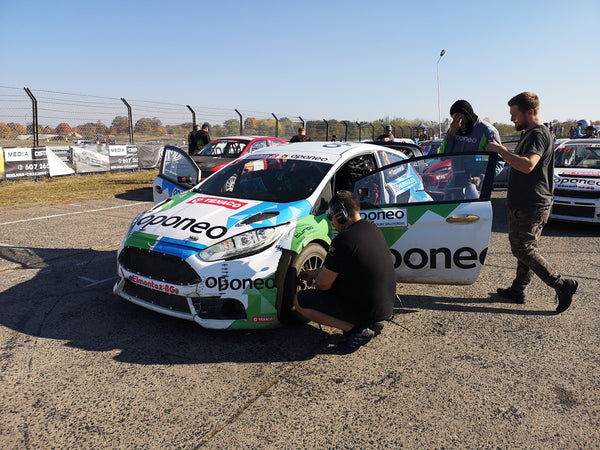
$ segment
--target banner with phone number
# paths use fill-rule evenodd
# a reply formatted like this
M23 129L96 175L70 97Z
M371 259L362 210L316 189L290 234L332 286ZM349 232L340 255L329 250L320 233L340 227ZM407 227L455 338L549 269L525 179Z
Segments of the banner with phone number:
M49 176L49 167L47 153L45 147L24 148L22 147L6 147L2 149L4 166L3 178L9 179L44 176Z
M138 150L136 146L126 145L110 145L109 148L110 171L119 170L137 170L139 167L138 154Z

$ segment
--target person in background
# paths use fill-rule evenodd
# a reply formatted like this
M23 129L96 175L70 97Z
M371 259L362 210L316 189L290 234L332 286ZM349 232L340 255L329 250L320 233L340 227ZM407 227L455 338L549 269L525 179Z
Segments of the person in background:
M573 139L577 138L581 138L583 135L581 131L581 127L579 123L578 123L574 125L576 126L571 127L569 134L569 138Z
M199 124L195 124L197 125L194 125L193 130L189 133L188 138L188 155L192 155L197 151L198 147L198 132L199 134L201 128Z
M587 139L596 137L595 132L596 131L594 127L595 126L589 125L591 126L586 127L584 135L583 134L582 138L587 138Z
M393 142L395 138L392 132L392 128L391 125L386 125L384 128L384 134L378 136L376 140L376 142Z
M298 127L298 134L293 136L290 140L289 142L291 143L298 142L308 142L313 140L310 137L306 135L306 130L304 127L300 127L299 129Z
M189 155L194 155L200 149L210 142L211 138L210 139L209 130L210 126L206 121L201 127L198 123L194 126L194 130L189 134L188 139L188 151Z
M315 289L301 290L293 301L296 311L307 319L325 325L343 330L347 340L340 346L341 353L351 353L371 340L383 327L381 321L390 319L392 315L396 289L394 268L389 248L380 229L370 222L361 218L359 201L351 192L342 190L337 192L330 201L328 215L332 225L338 233L333 239L322 267L317 269L303 271L298 276L302 280L314 283Z
M198 149L201 149L211 141L211 138L209 133L210 125L208 122L204 122L201 129L198 134L198 139L197 146L198 144Z
M496 128L492 125L479 119L469 102L465 100L458 100L450 107L450 114L452 121L446 136L438 148L438 153L460 153L485 151L489 142L501 143L500 137ZM474 160L461 161L464 167L453 167L453 174L448 187L464 187L466 198L478 198L478 192L484 177L482 166ZM504 165L502 161L498 161L495 168L495 176L501 171Z
M562 278L558 271L550 265L538 250L538 241L551 211L553 195L554 141L547 127L542 124L538 116L540 103L536 94L529 92L523 92L510 99L508 103L511 119L517 131L524 131L513 153L499 143L489 143L487 148L503 157L511 167L508 183L507 196L508 218L508 236L512 253L517 259L516 275L510 287L497 289L497 293L502 297L519 304L525 303L525 290L535 274L546 284L555 290L558 303L555 313L560 314L569 308L579 283L575 280Z

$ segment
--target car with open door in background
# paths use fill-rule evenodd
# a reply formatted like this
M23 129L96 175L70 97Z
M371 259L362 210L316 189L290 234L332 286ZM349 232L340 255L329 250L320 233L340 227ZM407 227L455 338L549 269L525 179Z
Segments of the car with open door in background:
M163 200L176 193L180 192L190 183L195 184L209 176L235 159L266 147L281 145L288 143L282 138L266 136L230 136L215 139L210 142L192 156L190 170L199 169L197 178L191 179L184 174L182 179L178 179L172 168L179 165L179 161L172 160L179 155L168 151L171 146L165 146L161 160L158 177L153 181L153 197L155 203Z
M191 181L181 193L173 195L138 215L131 224L118 250L118 280L114 287L114 293L142 307L183 319L194 321L203 327L222 329L271 327L297 318L291 304L297 291L307 287L298 283L297 274L304 269L320 267L335 232L327 218L328 203L335 191L350 190L360 199L362 218L376 224L382 231L390 249L390 261L394 265L397 281L407 283L470 284L476 281L484 263L492 227L491 195L496 153L449 154L453 181L464 179L462 168L476 166L485 176L475 193L468 194L469 187L455 182L447 186L425 187L422 178L429 156L417 156L384 146L361 143L305 142L265 148L238 158L197 185L198 173L192 171L192 158L183 150L172 147L173 174L180 181Z

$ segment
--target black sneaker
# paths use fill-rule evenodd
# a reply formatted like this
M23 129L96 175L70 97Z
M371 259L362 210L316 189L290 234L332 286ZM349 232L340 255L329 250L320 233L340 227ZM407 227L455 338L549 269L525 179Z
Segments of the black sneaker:
M347 338L339 347L340 353L347 354L355 352L359 348L367 343L375 336L375 332L369 328L365 328L358 332L350 332L346 334Z
M520 292L516 290L511 287L507 288L498 288L496 293L502 297L510 300L515 303L520 304L525 304L525 296L524 292Z
M556 309L556 313L559 314L567 310L571 304L573 296L577 290L578 286L578 282L574 280L568 279L563 279L563 287L556 289L556 296L558 300L558 305Z
M368 327L372 330L373 330L375 336L377 336L380 334L384 327L384 323L382 322L376 322L371 325Z

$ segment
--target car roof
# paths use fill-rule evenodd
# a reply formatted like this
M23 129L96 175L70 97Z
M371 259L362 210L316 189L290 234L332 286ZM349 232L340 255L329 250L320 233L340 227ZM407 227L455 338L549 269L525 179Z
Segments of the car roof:
M585 145L596 144L600 145L600 139L598 138L587 138L589 139L582 138L578 138L576 139L569 139L565 140L560 143L559 147L562 147L570 145Z
M217 138L212 141L213 142L228 140L246 140L263 139L277 139L284 140L281 138L269 136L247 135L239 135L237 136L226 136Z
M327 162L332 164L341 158L347 153L360 153L363 151L389 151L405 157L404 153L389 148L367 143L351 142L328 142L311 141L305 142L286 144L273 147L267 147L251 153L244 158L254 158L258 156L287 156L291 159L295 159L312 160L316 162Z

